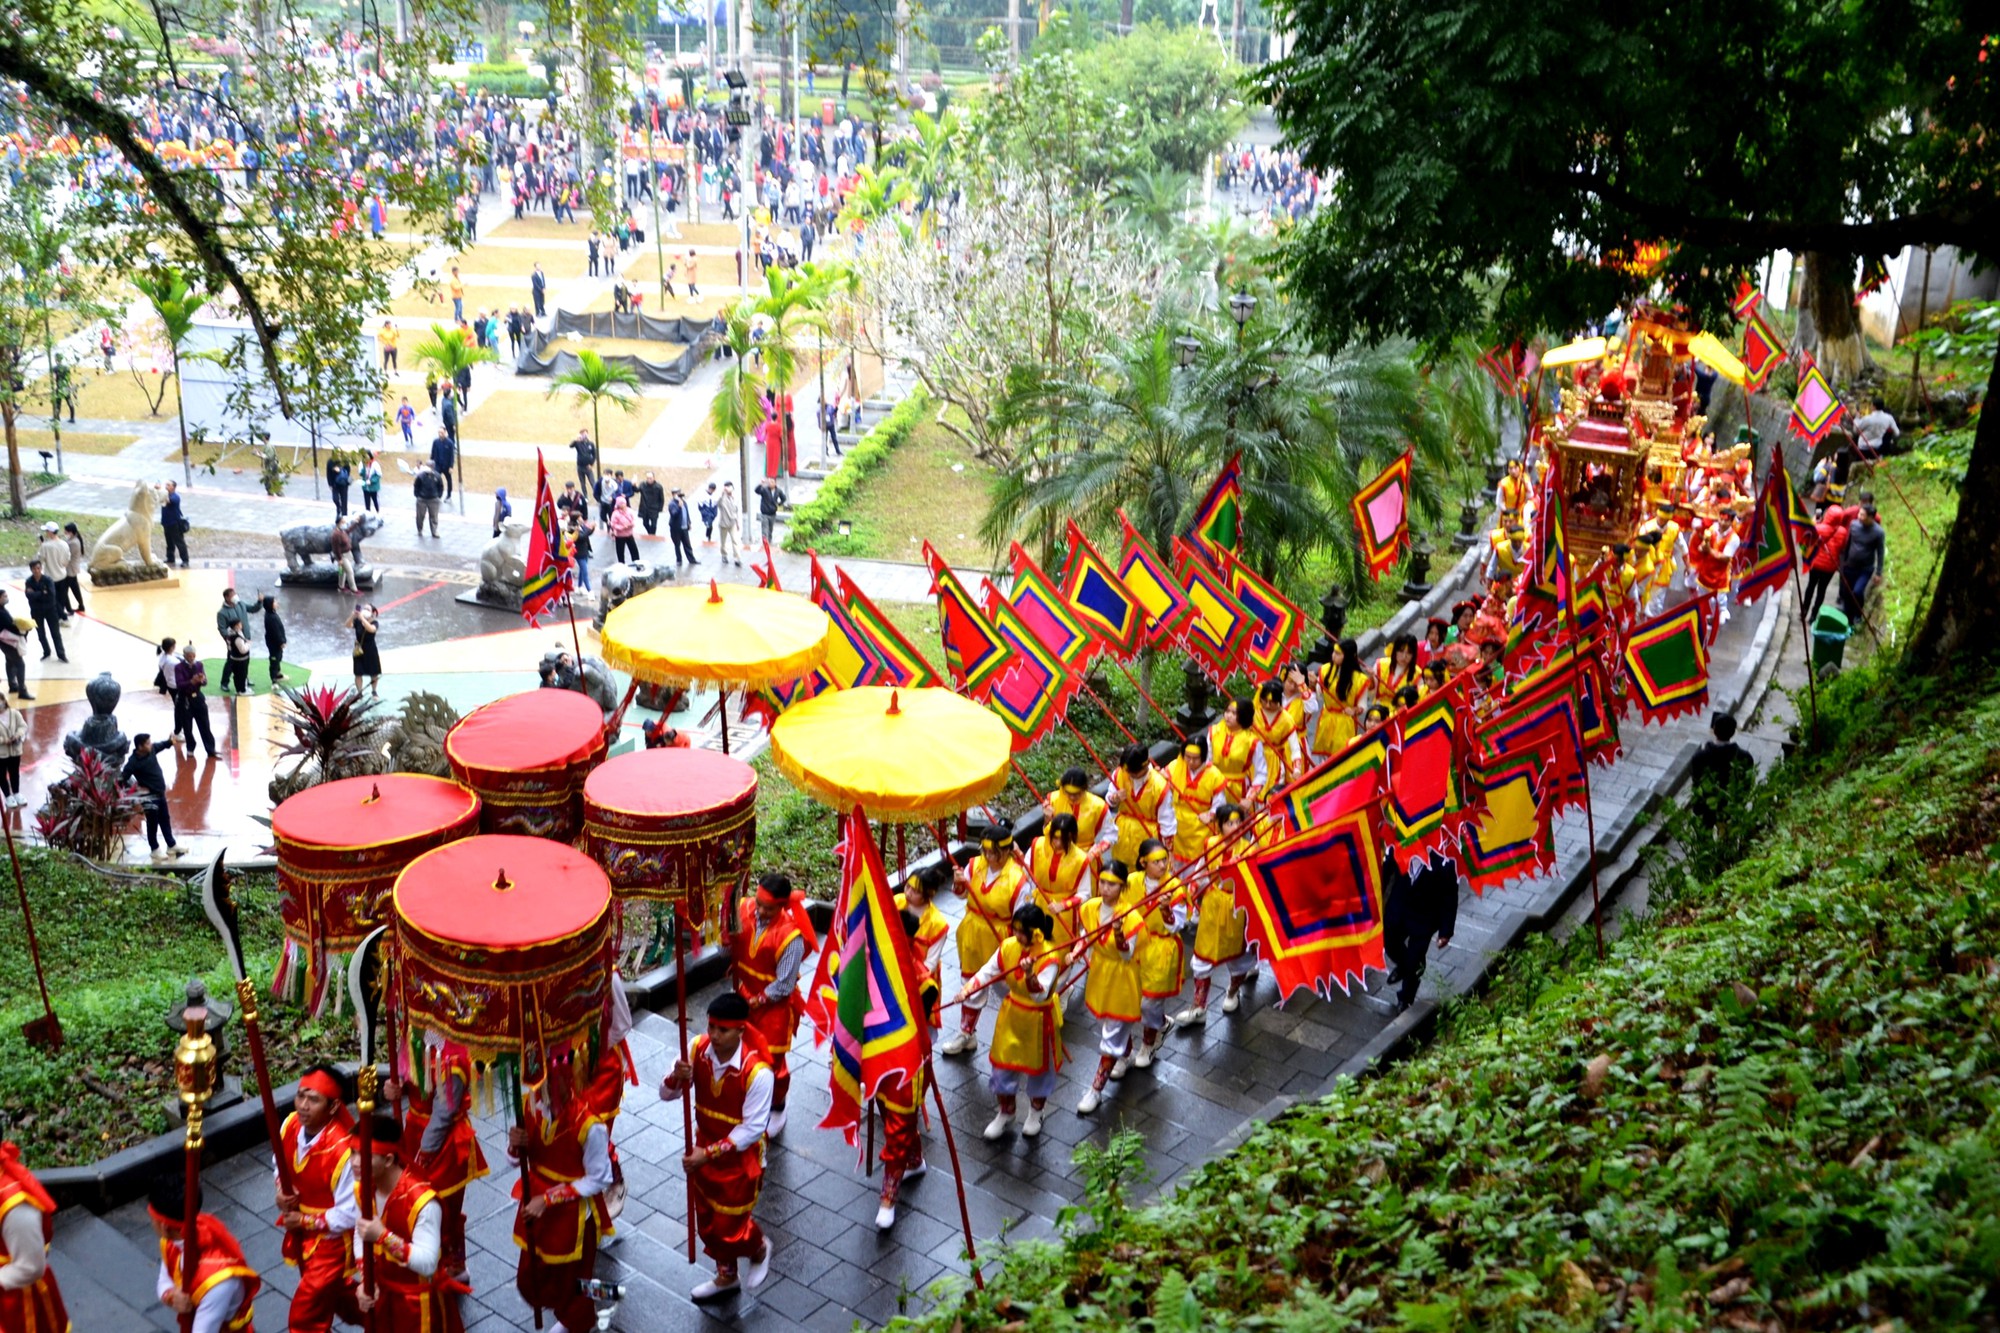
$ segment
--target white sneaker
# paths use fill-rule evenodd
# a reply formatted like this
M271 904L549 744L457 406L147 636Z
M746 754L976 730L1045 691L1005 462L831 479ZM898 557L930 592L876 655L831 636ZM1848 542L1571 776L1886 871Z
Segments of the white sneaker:
M1110 1071L1110 1079L1115 1080L1122 1080L1130 1070L1132 1058L1128 1055L1116 1059Z
M920 1178L928 1173L929 1167L927 1160L921 1158L918 1163L907 1170L903 1178L905 1182L911 1181Z
M940 1054L951 1056L963 1054L972 1050L974 1045L974 1038L969 1034L961 1030L946 1038L939 1046L938 1050Z
M879 1206L875 1221L878 1230L885 1231L893 1227L897 1216L896 1205L892 1202L884 1202Z
M187 855L184 848L177 846L170 849L168 855L171 860L178 860L183 858Z
M1079 1100L1076 1110L1079 1115L1087 1115L1098 1109L1101 1104L1101 1094L1098 1088L1092 1086L1087 1089Z
M1191 1006L1173 1015L1173 1020L1176 1025L1187 1025L1204 1024L1208 1016L1207 1009Z
M1033 1138L1040 1135L1043 1125L1043 1116L1041 1110L1031 1107L1026 1112L1020 1131L1024 1137Z
M1226 1014L1233 1014L1239 1010L1241 1002L1240 993L1232 990L1226 994L1222 1002L1221 1009Z
M726 1283L721 1282L716 1278L710 1278L696 1285L690 1292L690 1297L693 1301L700 1302L714 1300L736 1292L739 1288L739 1283L733 1280Z
M1136 1054L1133 1058L1133 1063L1136 1067L1144 1069L1153 1066L1155 1044L1142 1039L1140 1043Z
M771 1113L767 1121L766 1136L774 1138L782 1133L787 1123L786 1111L780 1110Z
M165 863L168 858L166 853L162 851L156 850L151 853L150 858L151 863L157 865Z
M989 1141L996 1141L1004 1136L1010 1127L1012 1118L1011 1114L1005 1111L998 1111L992 1119L983 1130L983 1138Z
M742 1285L746 1291L754 1291L763 1285L768 1277L775 1248L774 1243L767 1236L763 1255L759 1258L749 1261L747 1271L743 1274Z

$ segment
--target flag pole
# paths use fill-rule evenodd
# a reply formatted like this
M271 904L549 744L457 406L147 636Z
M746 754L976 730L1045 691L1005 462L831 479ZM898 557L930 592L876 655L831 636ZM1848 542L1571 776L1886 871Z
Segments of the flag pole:
M960 1161L946 1105L934 1073L931 1057L926 1053L924 1073L938 1111L949 1156L971 1275L975 1288L983 1290L984 1284L977 1257Z
M686 940L688 925L683 909L684 900L674 904L677 1023L681 1063L688 1064L690 1057L687 1028ZM688 1258L690 1263L696 1262L695 1189L692 1173L686 1173ZM693 1108L694 1088L691 1080L682 1101L685 1151L691 1154L694 1148Z
M1604 957L1598 851L1595 838L1594 807L1590 775L1592 759L1587 750L1578 756L1584 790L1590 879L1592 896L1592 917L1596 954L1600 961ZM1566 555L1564 565L1564 587L1561 599L1572 645L1581 650ZM1560 483L1546 488L1545 499L1553 503L1556 531L1565 531ZM1572 709L1579 719L1582 715L1581 684L1574 670L1571 674ZM1538 548L1534 556L1538 565L1547 557ZM1601 653L1601 648L1593 647L1593 651Z
M1796 604L1799 611L1809 690L1810 719L1807 746L1809 750L1817 744L1817 694L1816 673L1812 662L1813 642L1811 626L1806 615L1804 592L1804 580L1799 569L1796 542L1788 540L1788 545L1791 551L1792 563L1791 581L1794 587ZM1772 467L1785 468L1782 441L1774 439ZM1781 516L1780 522L1789 522Z
M1127 727L1106 702L1089 684L1084 670L1078 670L1077 677L1079 686L1101 711L1124 735L1129 743L1136 744L1140 743L1137 736Z
M1168 726L1174 733L1177 739L1184 743L1188 738L1172 717L1141 684L1127 666L1113 658L1113 664L1126 678L1141 698Z

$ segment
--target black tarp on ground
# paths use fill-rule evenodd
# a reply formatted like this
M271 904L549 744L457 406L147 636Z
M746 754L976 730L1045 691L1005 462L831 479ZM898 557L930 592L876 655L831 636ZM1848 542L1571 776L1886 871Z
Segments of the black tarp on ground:
M582 337L660 342L662 354L657 358L628 354L606 355L605 362L630 368L642 382L675 385L684 383L700 360L705 338L712 334L712 322L635 314L572 312L558 309L551 330L536 332L517 359L516 372L525 375L558 375L573 371L581 364L566 336L573 332Z

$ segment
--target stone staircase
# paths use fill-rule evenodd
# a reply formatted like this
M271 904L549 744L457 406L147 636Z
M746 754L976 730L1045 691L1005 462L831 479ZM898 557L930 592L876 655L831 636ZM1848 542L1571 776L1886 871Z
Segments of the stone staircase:
M76 1330L177 1330L177 1320L157 1299L155 1289L159 1261L156 1251L142 1251L128 1236L102 1218L76 1207L58 1214L51 1257L72 1324Z

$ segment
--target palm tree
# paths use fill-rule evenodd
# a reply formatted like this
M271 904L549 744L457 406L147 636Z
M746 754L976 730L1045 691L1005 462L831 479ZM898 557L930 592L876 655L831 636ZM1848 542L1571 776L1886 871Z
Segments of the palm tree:
M133 284L147 300L162 325L165 340L171 352L175 385L177 414L184 471L184 484L192 486L191 458L185 416L184 397L179 371L183 347L193 328L195 316L208 300L207 295L194 290L179 273L162 269L132 278Z
M635 371L626 365L607 363L600 354L587 348L577 351L578 368L555 376L546 394L551 399L564 389L572 389L589 404L592 416L593 438L601 450L600 404L610 402L629 414L637 410L639 380Z
M760 346L756 335L759 299L745 296L725 313L721 345L730 355L709 410L709 422L719 437L737 439L743 500L747 503L750 485L747 441L762 419L762 396L766 387L766 377L750 369L749 358Z
M436 371L447 393L454 392L461 371L467 375L468 383L471 366L498 360L494 350L477 346L466 332L437 323L431 323L429 335L411 349L417 368ZM462 451L458 451L459 482L455 489L459 497L460 513L464 511L463 460Z
M1169 167L1136 168L1126 173L1115 186L1115 196L1125 208L1130 219L1143 230L1160 239L1171 239L1183 225L1183 219L1188 209L1188 176Z

